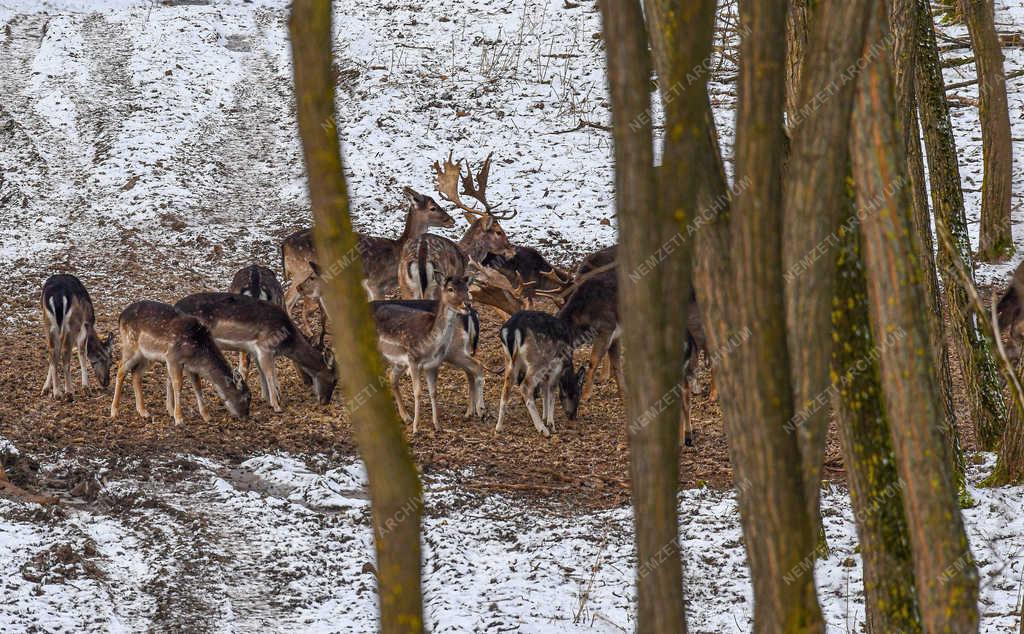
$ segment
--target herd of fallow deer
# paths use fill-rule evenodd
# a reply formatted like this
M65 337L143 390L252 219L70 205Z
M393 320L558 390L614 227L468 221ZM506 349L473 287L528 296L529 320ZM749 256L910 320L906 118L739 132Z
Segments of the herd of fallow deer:
M421 374L426 381L433 427L439 431L436 390L438 369L445 363L466 372L468 399L465 418L484 418L484 367L476 358L481 321L472 303L487 305L508 318L498 333L506 362L495 433L501 431L512 386L517 386L536 430L547 438L554 426L556 398L568 420L575 420L580 403L588 399L601 361L622 395L624 388L617 297L616 248L612 246L587 256L572 272L550 264L533 248L512 244L499 222L515 216L516 211L498 211L486 198L492 156L486 158L476 173L450 157L433 165L438 193L462 213L469 226L459 243L429 232L432 227L453 228L456 221L433 198L404 187L408 206L404 229L398 239L358 235L366 291L379 336L379 349L390 366L390 382L400 415L417 432L420 418ZM246 379L250 357L255 362L262 397L276 413L283 410L275 359L286 356L321 405L330 402L336 383L334 359L323 339L329 316L321 294L325 280L347 262L326 263L317 257L310 228L288 236L281 245L282 269L289 283L286 293L272 269L255 264L236 272L227 292L191 294L173 305L152 301L135 302L121 312L118 324L121 353L110 413L116 419L126 374L131 373L138 414L149 417L142 395L141 375L151 361L166 364L166 408L177 424L182 424L181 388L186 375L195 393L199 414L209 420L202 397L201 380L209 382L234 418L247 417L251 398ZM84 389L89 389L88 362L103 388L108 385L113 358L114 332L102 339L96 334L93 306L84 285L72 275L54 275L44 283L41 304L49 354L45 387L55 399L73 391L70 370L72 348L78 353ZM691 444L687 397L694 388L694 358L705 345L695 300L691 297L689 331L682 345L685 444ZM397 390L404 374L412 378L413 412L410 417ZM573 351L589 343L590 360L574 367ZM533 309L541 297L553 302L558 310L553 314ZM237 370L224 358L225 351L239 352ZM321 325L318 336L311 325L318 311ZM297 304L300 329L291 319ZM479 207L465 204L460 197L471 197Z

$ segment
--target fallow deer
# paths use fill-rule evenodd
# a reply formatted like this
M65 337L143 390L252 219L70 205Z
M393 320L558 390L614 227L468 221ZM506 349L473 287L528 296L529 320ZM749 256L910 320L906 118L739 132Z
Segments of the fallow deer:
M243 351L255 357L260 377L261 393L275 412L283 411L275 364L276 357L283 356L291 360L303 381L311 385L319 404L324 405L330 402L336 383L333 356L328 352L322 353L310 344L281 307L250 297L228 293L197 293L184 298L175 304L176 308L199 319L210 331L218 345L225 350Z
M467 277L446 279L437 283L442 292L437 308L433 313L386 302L375 305L373 314L377 327L379 349L391 366L391 387L400 415L404 421L409 422L409 417L402 403L398 389L400 378L407 371L411 377L414 399L414 410L412 418L413 434L418 430L421 388L420 379L421 374L426 377L434 430L440 430L437 417L436 397L436 381L438 369L450 350L453 337L458 327L458 317L470 314Z
M396 239L358 234L357 250L362 257L365 278L363 284L370 300L380 300L398 288L397 272L403 244L416 240L432 227L453 228L456 222L433 198L419 193L410 187L405 187L402 192L408 200L409 205L402 234ZM290 312L292 306L301 298L307 304L316 306L325 314L322 301L303 293L303 288L312 289L310 285L302 285L313 273L310 263L317 263L311 228L293 234L286 238L281 247L283 270L292 283L286 297L286 309ZM354 259L354 253L334 264L326 266L327 274L334 273L336 268L345 266ZM302 315L303 325L309 332L308 305Z
M48 363L47 375L40 394L45 394L49 388L54 399L60 398L64 393L70 394L73 388L70 373L72 348L76 350L79 361L83 388L88 391L90 387L87 363L91 365L98 381L103 388L109 386L109 370L112 362L113 332L101 340L96 333L94 309L90 297L83 284L73 275L58 274L50 277L44 283L41 296L42 318L47 337Z
M467 174L462 176L461 162L453 162L451 152L443 166L435 161L436 188L443 198L460 209L470 226L458 244L446 238L428 233L403 246L398 274L400 293L403 298L437 298L438 290L434 283L435 279L464 276L469 262L478 262L491 254L509 258L514 257L515 252L498 220L514 217L515 212L499 214L485 198L491 159L489 154L474 178L467 163ZM457 189L461 179L463 193L472 197L483 205L483 211L467 206L461 200Z
M1015 361L1019 358L1021 342L1024 338L1024 262L1015 269L1006 291L1000 296L996 307L998 318L998 326L1001 331L1009 330L1007 355L1011 361Z
M551 264L534 248L516 245L513 258L490 254L481 261L482 265L499 270L512 284L523 286L522 299L526 309L532 309L538 292L559 292L572 283L572 273Z
M505 409L513 381L517 384L535 428L545 437L550 437L549 428L554 430L554 392L557 387L562 408L569 420L575 420L585 377L588 373L588 364L584 363L577 372L573 365L574 329L567 319L536 311L521 311L512 316L501 328L500 335L506 359L503 385L495 433L501 432ZM543 414L539 413L533 398L539 390L542 398Z
M253 264L236 272L229 287L229 292L253 297L283 307L284 303L283 299L284 295L283 289L274 272L270 269L261 265Z
M464 418L468 419L474 416L481 419L485 413L483 394L484 384L484 368L475 358L479 340L480 327L479 314L471 307L468 314L461 315L444 358L444 362L464 371L467 381L468 403ZM437 312L438 300L392 300L381 302L371 302L371 309L375 312L385 306L400 306L423 311L433 314Z
M153 361L164 362L167 367L165 406L177 425L182 423L181 390L184 375L188 374L195 393L199 412L204 420L210 421L201 393L201 378L209 380L233 417L244 419L248 416L251 396L247 386L241 376L234 372L217 347L208 329L197 319L181 312L167 304L151 301L141 301L130 305L120 314L119 323L122 353L122 360L117 373L110 415L113 420L117 418L125 375L131 371L137 411L142 418L150 417L143 400L141 377L148 364Z
M284 306L282 287L275 274L271 269L255 264L236 271L229 288L229 292L253 297L280 306ZM248 359L245 352L238 352L238 369L243 377L247 375Z

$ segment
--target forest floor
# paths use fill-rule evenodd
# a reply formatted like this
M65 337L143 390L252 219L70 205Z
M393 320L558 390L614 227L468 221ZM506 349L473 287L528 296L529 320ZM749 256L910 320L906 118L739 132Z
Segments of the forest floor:
M113 331L120 308L141 298L174 302L189 292L225 289L234 270L255 261L279 270L279 239L310 222L294 121L284 1L152 3L144 0L0 0L0 250L0 456L15 482L59 496L62 505L47 510L0 502L0 573L8 600L0 608L3 631L373 631L372 543L362 471L356 458L346 404L339 392L329 406L317 407L290 367L280 365L286 411L275 415L257 395L248 421L235 421L217 404L212 423L203 423L189 402L180 428L163 411L163 368L153 369L143 381L154 418L142 421L127 398L116 421L108 418L109 391L58 402L39 396L46 366L37 306L40 284L52 272L73 272L85 282L97 307L99 332ZM608 121L596 2L470 0L462 5L341 0L337 4L338 127L343 133L356 225L371 234L396 235L401 225L401 185L430 190L429 164L452 148L475 161L494 149L491 197L521 211L506 227L514 241L532 245L563 266L615 239L609 133L580 123ZM442 433L425 427L409 441L426 482L425 558L428 625L435 631L632 631L634 570L624 412L613 383L599 384L574 423L561 417L550 441L537 435L517 398L502 434L492 434L501 378L487 375L488 421L464 421L465 377L445 369L439 388ZM704 393L693 404L696 446L681 450L681 525L691 632L749 631L751 598L726 441L717 404ZM972 544L982 566L985 631L1008 631L1021 584L1024 489L971 490L980 504L966 511ZM815 567L819 593L831 630L854 631L863 618L863 595L854 524L834 431L830 434L823 506L832 555ZM974 108L954 110L972 232L976 229L981 142ZM731 152L735 69L717 57L711 90L725 153ZM501 368L497 316L484 308L480 360L489 368ZM1021 2L1003 3L999 19L1024 30ZM999 285L1013 263L978 270L981 283ZM1011 85L1015 135L1024 137L1021 90ZM991 468L991 456L972 453L972 483ZM969 425L961 425L965 449L975 449ZM1007 63L1024 61L1014 48Z

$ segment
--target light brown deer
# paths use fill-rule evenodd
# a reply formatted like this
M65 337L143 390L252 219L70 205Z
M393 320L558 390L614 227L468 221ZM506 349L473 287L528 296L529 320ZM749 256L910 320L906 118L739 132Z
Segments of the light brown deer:
M233 371L217 347L208 329L195 318L184 314L168 304L151 301L141 301L130 305L120 314L119 323L122 352L122 361L117 373L110 415L113 420L117 418L125 375L131 371L137 411L143 419L150 416L143 402L141 375L151 361L165 362L167 369L165 406L177 425L182 424L181 389L184 375L188 374L196 396L199 413L206 422L210 420L202 397L201 379L209 380L233 417L245 419L249 414L250 393L244 379Z
M40 394L45 394L49 389L54 400L66 393L70 395L73 389L70 371L72 349L76 350L79 361L82 385L86 392L90 390L87 363L91 365L101 386L105 388L109 385L109 370L112 362L113 332L101 341L96 332L94 310L90 297L83 284L73 275L57 274L47 279L43 286L41 297L42 319L47 338L48 360L47 375Z
M358 234L357 251L362 257L365 278L363 284L370 300L380 300L398 288L397 272L403 245L416 240L432 227L453 228L456 221L431 197L419 193L410 187L404 187L403 192L409 203L402 235L395 239ZM304 293L303 288L312 291L314 285L302 285L313 273L310 263L319 263L316 256L311 228L294 233L286 238L281 247L283 269L287 278L291 280L291 286L285 296L285 308L290 312L292 307L301 298L306 306L300 317L307 332L311 332L308 315L310 306L325 313L322 299ZM322 265L320 270L327 275L334 275L354 261L356 253L346 254L336 262Z
M292 361L299 375L307 385L311 384L319 404L324 405L330 402L336 383L333 354L315 349L280 307L251 297L228 293L196 293L180 300L175 307L185 313L195 316L209 329L218 345L225 350L243 351L255 357L260 376L261 393L275 412L283 411L275 364L275 357L284 356Z
M234 276L228 290L229 292L253 297L280 306L284 307L283 289L274 272L270 269L259 265L253 264L237 271ZM238 370L243 377L247 375L248 369L248 357L245 352L238 352Z
M428 298L437 299L439 291L433 281L450 277L464 277L470 261L479 262L491 254L509 258L515 257L515 250L498 220L515 217L515 211L499 215L485 197L492 156L487 156L475 178L467 162L466 174L462 175L461 162L452 162L452 152L442 166L435 160L433 167L436 177L436 187L442 198L459 208L470 226L458 244L446 238L428 233L403 247L398 276L401 297L413 299ZM463 192L483 204L483 212L461 202L458 187L461 181Z
M437 310L430 312L386 302L374 305L373 314L377 327L379 349L391 366L391 387L400 415L404 421L409 422L410 418L402 403L398 389L401 376L407 371L412 381L414 408L412 419L413 433L418 431L421 387L420 375L426 378L434 429L439 431L436 401L436 383L438 368L448 355L458 324L459 317L470 314L467 278L450 278L438 282L441 294Z

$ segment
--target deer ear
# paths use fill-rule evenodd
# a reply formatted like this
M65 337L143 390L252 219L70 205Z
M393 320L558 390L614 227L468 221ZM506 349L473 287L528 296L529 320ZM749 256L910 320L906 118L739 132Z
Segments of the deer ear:
M417 204L421 204L424 200L425 197L417 192L409 186L403 187L403 193L409 201L410 203Z

